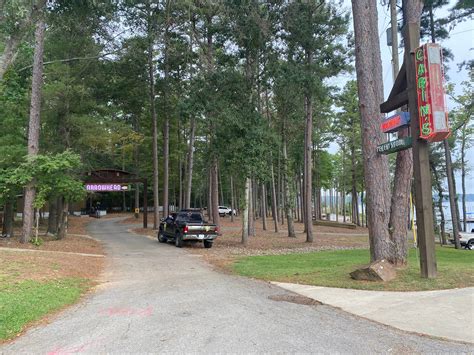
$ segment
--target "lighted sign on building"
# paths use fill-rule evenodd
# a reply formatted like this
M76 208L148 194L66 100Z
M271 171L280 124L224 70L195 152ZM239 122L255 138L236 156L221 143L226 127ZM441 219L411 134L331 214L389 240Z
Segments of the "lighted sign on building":
M437 44L432 43L428 43L416 49L415 54L417 95L418 101L420 132L420 138L433 142L441 141L447 138L450 134L447 111L445 101L444 82L441 47Z
M128 190L128 186L123 186L119 184L99 184L96 183L92 184L86 184L85 187L87 191L94 192L108 192L121 191Z

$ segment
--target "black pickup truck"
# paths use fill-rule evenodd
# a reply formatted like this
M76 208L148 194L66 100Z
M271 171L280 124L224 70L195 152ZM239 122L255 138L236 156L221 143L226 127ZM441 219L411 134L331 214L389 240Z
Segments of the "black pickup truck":
M165 243L169 241L174 241L176 247L182 247L184 241L198 242L202 241L205 248L211 248L214 240L218 235L218 227L214 224L210 224L204 221L201 211L191 210L182 210L177 213L173 213L165 219L161 221L157 237L160 243Z

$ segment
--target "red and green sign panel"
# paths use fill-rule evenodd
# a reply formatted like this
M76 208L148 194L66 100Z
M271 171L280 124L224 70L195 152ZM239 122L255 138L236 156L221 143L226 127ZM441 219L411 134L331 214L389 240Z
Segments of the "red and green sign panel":
M381 124L381 130L385 133L392 133L397 131L401 128L409 125L410 121L410 116L408 112L400 112L383 120Z
M445 102L444 81L442 62L442 55L441 48L438 44L428 43L416 49L415 53L416 73L416 79L418 103L420 131L420 138L433 142L441 141L447 138L450 134L448 119Z

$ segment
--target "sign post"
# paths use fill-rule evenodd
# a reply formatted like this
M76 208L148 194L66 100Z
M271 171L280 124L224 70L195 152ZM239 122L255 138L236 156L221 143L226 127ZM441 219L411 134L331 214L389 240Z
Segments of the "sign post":
M409 122L411 133L411 142L403 138L379 145L377 151L381 154L387 154L408 148L411 144L413 151L413 167L418 243L420 254L420 262L421 276L425 278L435 278L437 274L437 267L435 249L433 208L431 174L429 163L429 142L435 142L443 140L448 137L450 133L444 97L442 57L440 46L432 43L419 47L419 24L410 22L404 24L405 53L404 62L386 102L380 105L381 113L388 113L408 103L410 120L395 115L383 121L380 128L387 133L394 132Z
M424 139L421 130L426 122L420 120L426 109L425 107L418 107L418 94L417 89L415 51L419 44L419 26L415 23L407 23L405 26L405 60L407 64L407 85L409 109L411 117L411 131L413 139L413 162L416 212L417 224L418 243L420 250L420 262L421 276L425 278L436 278L437 274L437 267L435 251L433 208L431 174L429 163L429 148L428 141ZM430 113L430 106L428 110Z

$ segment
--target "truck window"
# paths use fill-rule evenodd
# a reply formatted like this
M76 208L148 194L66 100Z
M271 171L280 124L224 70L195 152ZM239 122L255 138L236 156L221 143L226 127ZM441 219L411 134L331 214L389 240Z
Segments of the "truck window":
M179 213L176 218L176 222L180 222L201 223L203 221L202 216L200 213L184 212L186 213Z
M190 217L190 222L196 223L200 223L204 220L202 220L202 215L199 213L192 213Z

